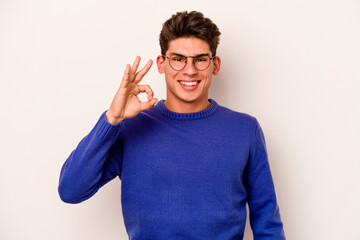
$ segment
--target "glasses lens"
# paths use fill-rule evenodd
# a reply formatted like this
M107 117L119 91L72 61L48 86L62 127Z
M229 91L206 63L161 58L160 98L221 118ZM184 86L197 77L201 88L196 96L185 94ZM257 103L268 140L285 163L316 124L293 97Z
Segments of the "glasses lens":
M206 55L204 56L195 57L194 60L195 67L199 70L204 70L209 66L210 62L210 57Z
M180 70L184 68L186 63L186 58L183 56L174 55L170 57L170 64L172 68L176 70Z

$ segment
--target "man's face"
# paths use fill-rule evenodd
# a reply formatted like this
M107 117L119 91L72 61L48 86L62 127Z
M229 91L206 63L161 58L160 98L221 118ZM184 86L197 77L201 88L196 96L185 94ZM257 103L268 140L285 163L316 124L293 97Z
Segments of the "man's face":
M188 105L190 102L194 106L198 106L203 105L207 106L208 102L208 93L211 83L212 75L217 75L220 69L220 58L216 57L214 60L210 60L210 64L208 68L201 71L195 68L193 62L193 58L187 58L186 66L181 70L177 71L172 68L169 63L169 59L158 56L157 61L158 69L159 73L165 73L165 77L167 88L167 97L166 102L174 106L181 106L185 104ZM197 56L207 54L211 57L213 57L210 50L209 44L203 40L191 37L192 38L179 38L169 42L169 47L165 55L169 57L175 54L185 56Z

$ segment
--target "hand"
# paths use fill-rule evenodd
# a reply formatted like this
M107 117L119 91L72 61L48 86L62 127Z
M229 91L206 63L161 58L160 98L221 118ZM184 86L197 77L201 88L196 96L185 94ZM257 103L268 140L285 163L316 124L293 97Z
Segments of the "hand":
M138 85L139 83L149 70L152 65L152 60L149 60L147 64L139 71L137 72L138 67L140 62L140 58L141 57L137 56L134 62L132 68L128 63L127 65L119 88L112 102L110 107L106 113L106 118L109 123L115 124L124 120L125 119L134 117L142 111L152 108L158 100L157 98L153 98L153 92L149 85ZM148 101L145 102L141 102L137 95L142 92L146 92Z

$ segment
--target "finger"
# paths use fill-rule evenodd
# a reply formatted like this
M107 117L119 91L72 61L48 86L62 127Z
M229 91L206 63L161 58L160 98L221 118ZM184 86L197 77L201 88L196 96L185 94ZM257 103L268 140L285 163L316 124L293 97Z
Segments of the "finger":
M147 99L150 100L153 98L153 92L150 86L148 85L138 85L138 88L139 92L146 92L147 96Z
M139 83L142 79L147 73L150 69L153 63L154 62L150 59L147 63L136 75L134 81L135 84Z
M151 100L144 102L139 103L141 104L141 107L142 111L149 109L153 107L154 107L154 106L158 100L157 98L152 98Z
M129 64L127 64L125 69L124 74L120 85L121 89L122 87L126 87L129 82L130 72L130 68L131 68Z
M139 57L141 56L137 56L135 59L131 69L131 75L135 77L138 67L140 63L141 58ZM135 79L131 79L132 81Z

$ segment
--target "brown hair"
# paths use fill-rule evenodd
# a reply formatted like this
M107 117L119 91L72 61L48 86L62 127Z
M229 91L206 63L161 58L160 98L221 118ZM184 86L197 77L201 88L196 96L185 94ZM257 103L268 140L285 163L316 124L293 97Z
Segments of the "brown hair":
M182 12L178 12L175 14L164 23L161 31L159 39L161 50L161 54L165 55L167 50L169 46L169 42L178 38L185 37L193 37L201 39L208 43L212 54L212 56L216 56L216 50L219 43L219 37L221 33L218 28L209 18L205 18L201 12L193 11L189 12L186 11Z

